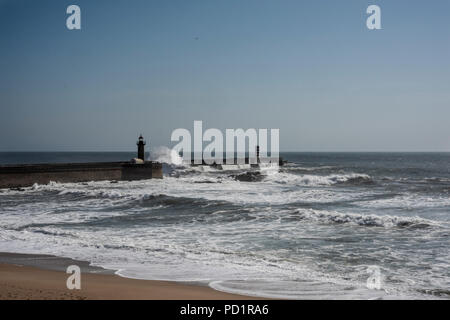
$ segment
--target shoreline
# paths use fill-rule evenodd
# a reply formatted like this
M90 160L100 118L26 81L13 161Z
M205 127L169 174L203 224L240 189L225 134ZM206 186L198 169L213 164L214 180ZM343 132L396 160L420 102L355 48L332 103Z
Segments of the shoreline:
M127 278L117 275L115 271L93 266L88 261L81 261L49 255L12 253L0 252L0 300L128 300L252 300L261 298L240 295L222 292L201 284L189 284L172 281L146 280ZM67 290L66 282L70 274L65 273L69 265L78 265L81 270L81 290Z

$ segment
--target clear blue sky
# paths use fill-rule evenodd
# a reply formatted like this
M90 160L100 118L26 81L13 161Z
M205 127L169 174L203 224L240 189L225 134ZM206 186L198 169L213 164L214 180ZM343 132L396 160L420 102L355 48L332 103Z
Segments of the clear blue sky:
M192 129L194 120L203 120L205 128L280 128L280 150L289 151L450 151L450 0L419 1L307 0L161 0L157 1L45 0L0 0L0 151L109 151L134 150L136 137L141 131L153 146L170 145L170 135L174 128ZM71 4L80 5L82 12L82 31L66 30L66 7ZM366 7L375 3L382 8L382 30L371 31L366 28Z

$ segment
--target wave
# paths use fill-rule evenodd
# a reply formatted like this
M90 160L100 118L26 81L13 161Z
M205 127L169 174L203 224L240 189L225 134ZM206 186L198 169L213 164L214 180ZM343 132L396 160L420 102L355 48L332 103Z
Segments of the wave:
M331 300L366 299L370 300L388 298L388 293L383 290L371 290L358 283L336 283L323 280L303 280L298 279L292 280L281 280L277 279L271 281L259 279L250 281L235 281L231 280L221 281L213 281L209 283L210 287L218 291L262 298L266 298L304 300L316 300L320 299L327 300Z
M156 205L156 204L160 205L169 206L185 206L189 205L194 206L197 208L201 206L216 205L225 205L227 202L217 200L213 201L200 198L178 197L170 196L163 194L146 194L141 197L140 200L141 205L146 203L146 202L152 205Z
M295 213L299 219L306 219L306 220L325 223L349 224L370 227L380 227L391 228L393 227L402 228L421 229L431 227L439 227L440 225L438 222L431 220L418 217L404 217L383 215L385 216L370 214L367 215L354 213L344 213L328 211L323 211L311 209L298 209Z
M329 186L338 184L347 185L354 185L371 184L375 183L371 176L364 174L355 173L343 174L334 174L325 176L317 175L299 175L287 173L282 173L273 176L273 180L283 184L289 184L291 183L299 185L312 186Z
M101 198L116 199L123 197L124 195L118 191L112 190L97 191L93 190L80 190L64 189L57 194L60 195L79 195L89 197Z
M286 164L282 170L282 171L291 172L307 172L318 171L331 170L335 170L338 168L334 166L325 166L307 167L303 167L298 165L292 164Z
M263 175L259 172L247 172L245 173L240 174L236 175L231 175L230 177L234 178L236 181L247 182L258 182L263 180L265 176Z
M178 153L174 150L164 146L153 148L151 153L150 160L162 163L170 164L175 165L181 165L183 164L183 160Z
M450 179L438 177L432 177L428 178L424 178L423 181L428 182L434 183L435 182L439 182L437 183L444 182L450 182Z
M417 291L424 294L433 296L441 298L446 298L447 300L450 296L450 290L442 289L438 288L436 289L418 289Z

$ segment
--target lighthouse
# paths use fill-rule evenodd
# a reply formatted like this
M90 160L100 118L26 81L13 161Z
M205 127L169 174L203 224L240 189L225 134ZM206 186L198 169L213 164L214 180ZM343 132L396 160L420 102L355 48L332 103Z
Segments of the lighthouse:
M145 161L145 150L146 140L145 142L143 138L141 134L137 143L138 149L138 159L142 159L140 160Z

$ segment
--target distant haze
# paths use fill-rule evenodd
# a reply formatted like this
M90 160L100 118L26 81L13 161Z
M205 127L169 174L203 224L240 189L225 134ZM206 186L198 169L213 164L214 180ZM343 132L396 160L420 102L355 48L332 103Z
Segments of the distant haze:
M170 137L175 128L193 129L193 120L203 120L204 128L280 128L280 151L450 151L450 1L365 0L328 1L244 0L91 1L0 0L0 151L134 151L137 137L142 132L150 146L171 146ZM366 8L372 4L380 5L382 12L382 30L368 30L366 26ZM75 3L81 7L82 29L69 31L66 27L66 7Z

